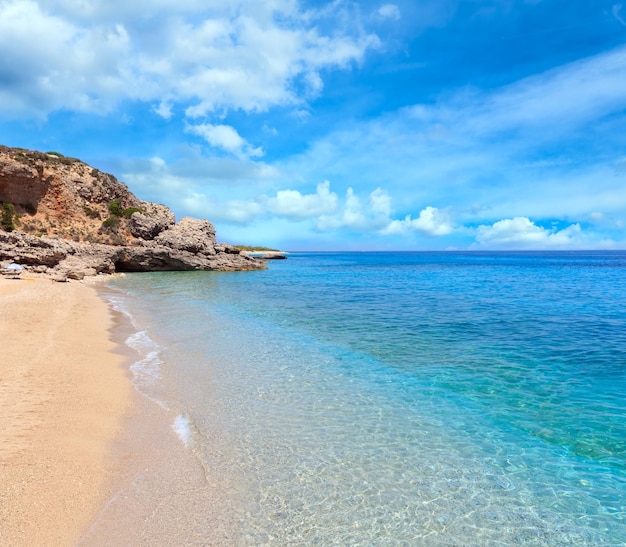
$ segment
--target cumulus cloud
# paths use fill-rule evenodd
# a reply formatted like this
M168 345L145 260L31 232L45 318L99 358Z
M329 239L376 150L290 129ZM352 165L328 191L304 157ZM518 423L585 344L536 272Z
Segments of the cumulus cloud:
M553 228L547 229L537 225L525 216L497 221L492 225L480 225L476 231L476 240L480 246L493 249L503 248L510 249L556 249L571 248L583 243L582 231L579 224L573 224L561 230Z
M362 211L362 206L360 198L355 194L353 189L349 187L346 192L345 202L342 208L335 215L326 214L317 219L316 228L321 231L327 231L336 230L341 228L362 229L368 221Z
M241 137L235 128L227 125L215 125L207 123L208 124L192 125L187 127L187 132L203 137L212 147L223 150L240 157L261 157L263 153L262 147L254 148Z
M269 3L238 0L230 2L183 0L85 2L77 0L3 0L0 6L0 113L38 113L42 115L60 109L101 113L128 99L157 103L156 111L167 118L173 105L183 105L188 117L206 116L223 110L264 111L276 105L297 107L318 94L323 86L321 71L331 68L342 68L361 61L368 50L379 46L378 37L363 31L355 20L349 25L332 25L332 14L340 9L339 3L329 3L327 14L303 10L295 0L277 0Z
M387 19L400 20L400 11L397 5L393 4L385 4L379 7L377 12L380 17Z
M355 233L400 233L399 229L386 231L386 227L405 221L393 221L390 217L393 211L389 194L383 188L377 188L362 200L350 186L346 191L345 195L342 199L332 190L328 180L318 184L314 193L305 193L290 189L277 191L273 196L261 195L252 200L230 200L220 204L213 203L211 214L217 219L232 222L249 222L259 216L269 216L298 222L307 221L317 232L347 231ZM428 207L413 224L413 229L431 235L441 235L447 230L442 224L438 224L446 215ZM196 197L193 201L196 205L200 202ZM425 219L430 214L437 218Z
M252 199L245 198L246 186L228 185L229 195L245 196L221 200L223 194L218 186L206 185L206 165L197 172L188 168L188 164L170 166L159 156L129 166L123 178L142 190L150 200L154 191L169 196L167 202L177 209L183 209L185 213L227 223L245 225L263 218L279 219L291 223L305 224L319 232L348 231L355 233L377 233L393 222L390 216L393 212L390 195L380 187L361 198L352 188L348 188L343 198L331 189L330 181L324 181L317 185L314 192L305 192L293 189L278 190L272 194L261 193ZM424 232L442 233L443 228L433 224L428 226L423 211L416 225ZM254 178L258 183L272 175L261 170L239 173Z
M355 173L359 173L359 190L375 188L382 180L392 181L394 194L401 195L407 203L436 204L454 211L456 224L492 224L494 220L519 217L569 219L568 224L585 220L591 211L602 211L615 217L626 209L626 194L623 189L626 166L621 138L626 108L626 47L621 46L610 51L570 63L502 87L488 90L461 90L434 103L416 105L383 115L378 118L344 126L312 143L305 153L291 158L287 168L307 178L314 178L322 165L333 170L324 174L334 181L352 181ZM386 228L386 233L410 233L415 230L415 212L407 220L406 211ZM462 246L468 233L455 231L455 245ZM451 223L443 221L443 231L450 229Z
M338 206L338 196L330 190L330 183L326 181L317 185L316 192L307 194L296 190L279 190L272 196L262 194L253 199L233 199L222 201L210 197L199 191L193 193L187 192L183 204L187 209L200 216L209 216L213 220L237 224L247 224L260 217L272 217L297 222L313 220L321 216L334 213Z
M129 75L124 64L131 48L131 39L125 26L121 23L84 28L74 22L43 9L38 2L30 0L8 0L0 3L0 80L3 84L0 90L0 113L11 115L19 113L44 113L62 108L75 110L100 112L110 107L109 97L120 96L132 90L132 82L124 82Z
M152 109L156 113L164 119L169 120L173 114L172 109L172 105L167 101L162 101Z
M357 196L352 188L348 188L343 205L332 215L324 215L317 220L316 226L319 230L326 231L344 229L367 233L378 233L382 235L404 235L417 232L429 236L444 236L453 233L455 229L448 211L443 211L431 206L424 208L414 220L411 215L406 215L404 219L392 219L393 212L391 198L386 190L379 187L370 193L366 204Z
M325 181L317 185L315 194L303 194L296 190L281 190L277 192L275 196L266 200L267 210L275 215L295 219L300 219L309 218L331 213L336 210L338 203L338 195L330 191L330 181Z
M375 215L387 218L392 214L392 209L391 198L386 190L378 187L369 195L370 208Z
M443 236L451 234L455 229L451 221L449 213L434 207L429 206L421 211L418 218L412 219L411 215L407 215L403 220L393 220L380 232L386 235L401 234L405 234L412 231L416 231L431 236Z

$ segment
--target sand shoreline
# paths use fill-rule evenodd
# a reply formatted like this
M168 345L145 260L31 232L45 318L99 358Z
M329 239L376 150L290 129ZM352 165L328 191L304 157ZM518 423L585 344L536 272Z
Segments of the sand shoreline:
M38 545L55 546L88 546L177 544L236 545L241 521L230 509L230 487L211 472L178 437L172 426L178 413L135 389L130 368L139 356L124 343L135 330L125 314L113 310L103 292L108 289L92 280L59 284L46 279L0 279L0 511L0 545L15 547ZM202 493L202 505L196 505L198 492Z
M0 544L7 546L36 545L74 545L81 538L110 496L110 482L116 471L110 448L120 433L136 396L128 372L128 362L110 336L115 316L93 286L81 283L58 284L44 279L24 280L0 279L0 427Z
M133 384L134 397L130 410L124 418L121 431L112 444L109 454L114 470L107 483L108 495L95 518L79 540L78 545L92 547L107 547L111 545L193 545L219 546L239 544L240 522L232 511L231 489L204 464L192 446L187 446L175 431L174 426L181 410L176 405L170 406L166 392L163 400ZM137 327L125 312L114 312L114 326L110 331L111 338L117 345L118 350L128 354L130 367L142 363L142 355L128 346L127 337L136 334ZM98 284L98 292L103 301L110 302L110 288L105 284ZM168 368L167 363L161 362L159 366Z

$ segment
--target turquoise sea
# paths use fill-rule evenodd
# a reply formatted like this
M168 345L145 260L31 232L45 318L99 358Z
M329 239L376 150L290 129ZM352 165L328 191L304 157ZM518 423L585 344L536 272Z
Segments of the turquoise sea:
M136 389L170 414L168 429L185 454L202 468L205 478L184 492L158 491L159 508L167 505L168 532L178 545L626 545L626 252L469 252L291 253L287 260L270 262L266 271L231 273L208 272L133 274L110 281L104 296L133 323L133 334L125 341L137 355L131 371ZM177 459L168 462L169 477L176 477Z

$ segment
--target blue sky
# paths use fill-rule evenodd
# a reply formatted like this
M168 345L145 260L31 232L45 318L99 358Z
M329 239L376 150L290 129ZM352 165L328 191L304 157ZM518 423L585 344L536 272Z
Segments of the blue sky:
M287 250L568 249L626 249L626 4L602 0L407 0L383 2L260 0L0 0L0 143L75 156L122 179L140 199L165 203L178 215L206 218L215 224L220 242L267 245Z

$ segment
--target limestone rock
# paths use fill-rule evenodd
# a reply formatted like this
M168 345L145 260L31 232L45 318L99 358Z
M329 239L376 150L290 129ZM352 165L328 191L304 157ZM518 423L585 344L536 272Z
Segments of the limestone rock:
M129 228L132 235L145 240L152 240L163 231L168 229L175 224L175 219L174 215L170 209L163 205L146 202L141 202L140 208L143 212L134 212L130 218Z
M177 224L167 230L162 232L154 239L155 243L169 247L176 250L212 255L216 253L215 248L215 229L213 225L206 220L201 220L185 217L180 220Z
M55 266L71 252L71 247L70 243L63 240L50 238L41 238L17 231L7 233L0 230L0 260L11 260L23 265L33 265Z
M0 228L0 259L25 265L30 272L43 272L59 281L118 271L213 270L251 270L265 268L262 262L241 254L238 248L216 242L215 228L209 221L185 217L176 224L173 212L164 205L140 201L115 177L92 168L76 159L38 152L0 146L0 202L12 205L16 214L9 228Z

